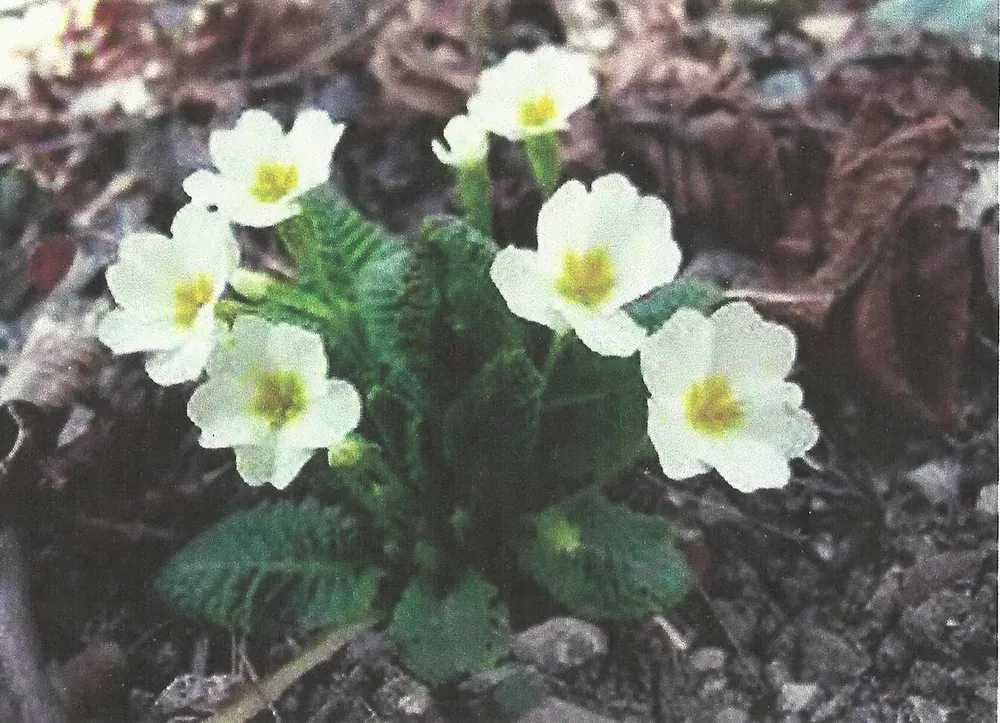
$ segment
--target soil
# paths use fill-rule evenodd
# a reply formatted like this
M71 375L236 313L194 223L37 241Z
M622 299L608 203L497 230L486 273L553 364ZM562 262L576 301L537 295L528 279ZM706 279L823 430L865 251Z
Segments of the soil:
M983 370L965 389L971 427L962 440L948 440L908 424L841 385L803 374L808 403L820 410L825 440L787 488L740 496L712 474L678 484L649 471L624 478L609 494L642 511L662 513L675 522L699 579L687 601L666 615L672 635L654 621L604 626L610 642L607 652L565 673L544 675L545 688L553 695L618 720L715 722L764 721L995 721L997 660L996 376L989 374L989 350L973 350L970 368ZM243 657L232 652L242 644L224 632L181 621L157 605L147 586L156 568L175 543L136 532L132 545L113 535L103 548L60 525L35 528L29 537L35 611L47 658L65 662L92 720L156 721L152 703L181 674L208 676L235 671ZM479 720L453 686L410 714L400 714L399 699L427 694L396 663L383 637L368 633L298 682L275 707L280 720L304 722L394 720L433 721L441 711L459 720ZM299 643L291 639L250 643L244 659L260 672L270 671L291 657ZM248 503L247 493L227 470L190 503L205 506L211 497L228 498L228 506ZM523 627L560 612L526 604L517 616ZM178 413L174 399L157 401L165 418ZM189 435L181 418L175 416L180 449ZM193 510L192 528L208 524ZM208 454L198 467L221 461Z

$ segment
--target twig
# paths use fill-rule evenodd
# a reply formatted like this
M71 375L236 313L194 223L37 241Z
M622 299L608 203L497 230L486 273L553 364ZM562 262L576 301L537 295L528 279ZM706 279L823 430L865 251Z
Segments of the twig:
M12 694L14 705L19 714L17 720L33 723L66 723L66 717L59 705L57 696L43 670L27 596L23 552L19 533L8 526L0 531L0 673L0 678Z
M270 706L295 682L313 668L329 659L333 653L358 634L374 625L375 620L368 620L329 632L295 658L264 680L247 688L245 692L234 702L208 720L207 723L243 723Z

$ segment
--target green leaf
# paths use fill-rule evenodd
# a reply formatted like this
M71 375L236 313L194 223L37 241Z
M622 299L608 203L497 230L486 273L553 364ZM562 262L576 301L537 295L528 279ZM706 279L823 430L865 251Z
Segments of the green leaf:
M575 340L562 354L552 372L544 395L538 450L545 453L542 462L550 475L579 482L604 481L623 471L638 460L646 447L647 395L641 376L637 355L630 358L602 357Z
M468 573L448 593L440 594L429 580L417 579L405 589L395 610L390 632L397 644L407 666L422 679L432 685L439 685L462 673L473 672L494 666L510 649L510 632L505 609L495 601L498 590L475 573Z
M438 404L446 404L488 360L504 349L524 348L524 327L509 311L502 297L489 277L489 269L497 250L492 241L463 221L449 218L426 221L422 230L420 244L415 250L397 310L403 351L412 369Z
M355 283L358 310L368 347L375 361L389 368L404 366L405 362L400 344L396 306L403 289L403 280L410 261L410 252L400 245L391 253L373 258L358 271Z
M366 265L385 259L395 254L403 245L400 239L378 224L366 219L349 203L328 186L323 185L304 195L299 201L304 215L311 224L319 244L324 266L350 280L356 277Z
M322 507L310 501L299 504L283 501L273 505L237 512L208 529L173 557L161 571L155 586L168 602L183 611L223 626L257 634L292 627L304 630L347 624L367 615L376 596L382 571L363 564L364 556L355 522L336 508Z
M672 315L682 308L692 308L703 313L711 313L723 302L723 291L713 283L696 280L685 280L675 282L659 287L650 294L630 304L626 309L632 318L649 332L653 333L660 329Z
M525 350L515 350L501 353L487 363L446 411L443 424L443 445L445 456L455 467L462 484L477 492L485 484L501 479L518 479L531 460L537 440L543 380Z
M552 507L536 517L533 533L519 543L517 554L520 568L575 615L592 620L624 620L640 618L677 604L686 594L689 586L689 573L684 555L675 547L669 526L662 518L636 513L596 495L589 495L571 504Z

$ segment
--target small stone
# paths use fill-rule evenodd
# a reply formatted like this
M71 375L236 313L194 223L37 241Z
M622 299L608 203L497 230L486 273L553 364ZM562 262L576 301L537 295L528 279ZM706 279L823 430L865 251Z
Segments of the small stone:
M883 675L891 675L903 672L912 659L912 654L906 641L898 634L894 632L883 638L875 657L875 670Z
M802 634L801 643L803 658L803 668L809 673L823 678L847 681L853 680L871 665L870 657L853 644L834 632L822 628L810 627Z
M517 660L533 665L541 671L559 674L581 665L592 659L606 655L608 651L608 640L606 634L598 626L573 618L561 617L552 619L524 631L516 636L513 647L513 655Z
M723 691L728 687L726 679L720 676L711 676L702 685L699 692L700 696L703 700Z
M812 683L785 683L781 688L779 696L779 709L785 713L796 713L805 712L817 702L820 694L819 686Z
M817 707L810 719L810 723L832 723L843 719L843 715L847 707L858 688L857 684L846 686L829 700Z
M949 458L941 458L926 463L908 473L905 478L918 487L932 504L957 500L962 472L962 466L960 460Z
M429 689L408 676L401 675L382 685L375 693L373 699L373 706L378 714L398 723L437 723L442 720L437 712Z
M907 687L915 692L925 696L937 696L948 695L954 687L954 678L945 667L933 661L917 660L911 666L907 678Z
M727 707L717 712L713 723L750 723L750 717L748 713L741 709L734 707Z
M193 674L184 674L176 678L156 699L151 711L154 718L164 720L183 714L212 714L231 701L244 687L244 680L236 675L222 674L207 676L201 676Z
M967 595L962 594L946 588L932 595L917 607L905 610L901 619L902 630L913 643L928 650L935 651L950 647L949 640L957 627L961 626L971 609L971 598Z
M700 673L704 673L721 670L725 667L726 659L726 655L725 651L719 648L711 647L698 648L690 654L689 662L692 669Z
M906 700L900 711L899 719L900 723L947 723L948 717L946 709L926 698L915 696Z
M991 484L983 487L979 493L975 509L976 514L981 518L985 520L996 520L998 516L998 484Z
M777 691L781 689L783 685L791 681L791 675L789 670L787 664L782 661L777 660L769 663L765 666L764 673L765 677L772 689Z
M527 715L520 719L517 723L570 723L615 723L612 719L587 710L553 697L548 697L539 705L531 710Z

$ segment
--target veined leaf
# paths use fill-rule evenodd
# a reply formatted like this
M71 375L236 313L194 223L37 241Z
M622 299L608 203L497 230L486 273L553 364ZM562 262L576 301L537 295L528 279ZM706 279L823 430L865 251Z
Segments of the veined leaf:
M506 610L496 602L497 589L474 573L469 573L448 592L440 594L428 580L418 579L406 588L396 608L390 630L408 667L423 680L433 685L439 685L464 672L472 672L491 667L510 649L510 634Z
M646 446L647 397L637 358L602 357L575 340L562 354L551 374L544 394L538 448L545 451L544 463L549 474L555 477L582 482L606 480L626 469L640 457Z
M722 290L717 286L708 282L696 280L682 280L661 286L648 295L628 305L625 309L633 319L651 333L658 331L675 312L682 308L692 308L703 313L711 313L723 302Z
M685 557L675 546L670 528L663 519L634 512L595 494L569 504L552 507L534 518L534 529L517 547L517 556L521 569L576 615L593 620L623 620L640 618L663 610L679 602L689 589L689 575Z
M237 512L205 531L170 560L157 578L156 588L168 602L186 612L223 626L254 633L292 627L305 630L351 623L367 615L376 596L382 571L364 564L356 523L336 508L322 507L313 502L295 503L284 501L269 506Z

